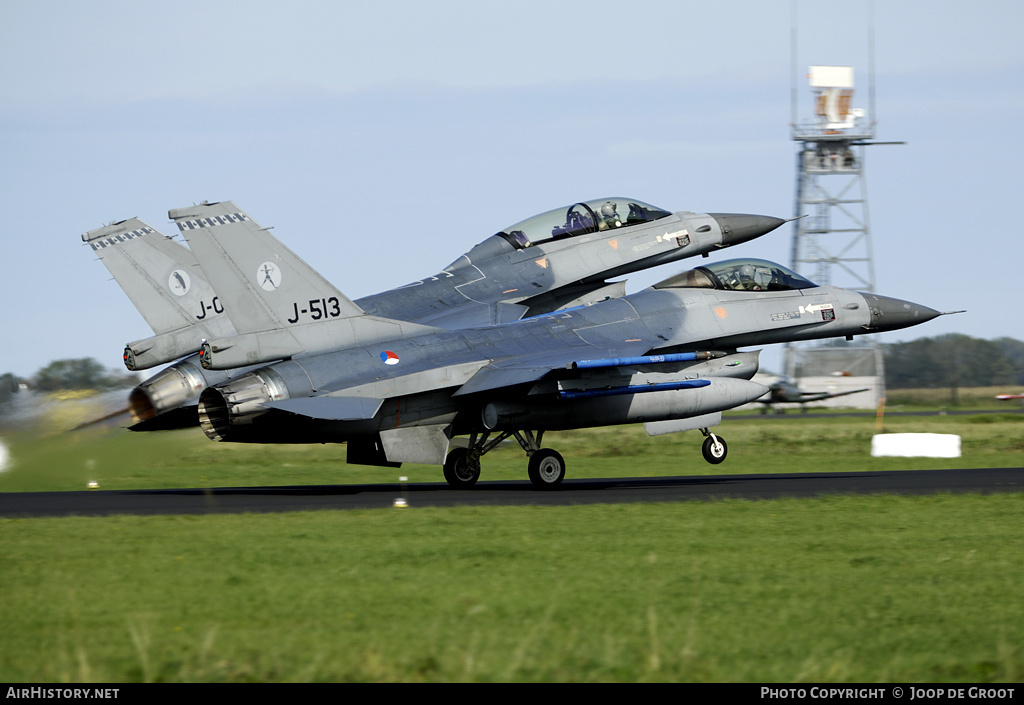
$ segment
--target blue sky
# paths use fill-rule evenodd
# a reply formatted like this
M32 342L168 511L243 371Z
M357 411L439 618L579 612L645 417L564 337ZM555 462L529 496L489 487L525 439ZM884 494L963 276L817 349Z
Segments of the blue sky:
M790 140L792 2L756 0L710 3L654 1L614 2L294 2L1 0L0 13L0 234L5 245L0 370L28 376L55 358L90 357L117 368L124 343L150 335L147 325L78 236L109 221L137 216L172 234L166 211L204 200L233 200L354 299L434 274L487 235L530 215L579 200L622 194L672 209L793 216L796 144ZM908 142L867 151L867 183L878 292L961 313L881 338L886 342L957 332L983 338L1024 337L1020 305L1021 226L1008 216L1019 201L1021 148L1014 125L1024 105L1024 55L1019 44L1024 2L895 0L874 6L878 139ZM797 64L801 75L809 64L853 65L857 71L857 104L867 108L868 2L797 2ZM787 227L731 253L789 262L791 229ZM685 267L685 263L630 277L629 290L640 289ZM802 118L810 115L810 91L801 79L797 95Z

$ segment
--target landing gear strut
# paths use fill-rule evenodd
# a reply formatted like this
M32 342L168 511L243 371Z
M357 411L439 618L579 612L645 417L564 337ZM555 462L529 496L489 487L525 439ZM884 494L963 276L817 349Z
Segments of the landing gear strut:
M502 431L491 441L489 431L481 435L475 433L470 436L468 447L453 449L448 455L444 465L444 477L452 488L463 489L472 487L479 478L481 465L480 458L509 437L514 437L529 457L528 475L533 485L539 489L549 489L561 484L565 476L565 461L557 451L540 447L544 431L533 432L528 430L522 431Z

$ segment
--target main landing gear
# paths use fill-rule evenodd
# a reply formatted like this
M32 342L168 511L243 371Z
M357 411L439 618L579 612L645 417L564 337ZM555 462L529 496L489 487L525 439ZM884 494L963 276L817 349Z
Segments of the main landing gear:
M479 434L475 433L470 436L468 447L454 449L449 453L443 466L445 479L452 488L461 489L472 487L479 478L481 466L480 458L509 437L515 437L529 458L528 475L533 485L539 489L549 489L560 485L565 476L565 462L561 455L554 450L540 447L544 431L506 431L500 433L490 441L490 432Z
M566 467L563 457L555 450L540 447L544 431L502 431L492 440L488 431L481 434L473 433L469 439L468 447L457 447L450 451L443 466L445 480L454 489L468 489L477 483L481 471L481 457L508 438L514 437L529 457L528 475L531 482L537 489L551 489L561 484L565 477ZM705 437L702 447L702 453L706 461L712 464L718 464L724 461L728 451L726 442L722 437L710 432L708 428L700 428L701 432Z

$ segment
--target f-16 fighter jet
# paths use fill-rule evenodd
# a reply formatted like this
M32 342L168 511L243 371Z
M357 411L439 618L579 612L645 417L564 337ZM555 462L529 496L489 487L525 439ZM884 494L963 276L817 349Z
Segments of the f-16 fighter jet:
M476 326L505 322L624 295L624 282L607 283L609 278L738 244L767 233L786 221L764 215L672 213L635 199L604 198L559 208L512 225L477 245L435 276L353 302L361 311L381 317L448 328ZM204 341L228 337L236 333L222 301L213 290L191 251L136 217L82 235L134 303L157 335L125 345L124 360L129 370L141 370L185 358L138 386L129 399L133 418L153 429L196 424L195 411L199 393L207 386L230 379L231 370L203 370L196 353ZM199 218L176 221L183 230L231 222L246 224L249 229L276 241L235 205L213 204L208 223ZM333 318L341 313L339 296L296 307L284 323L299 316ZM254 284L264 290L275 287L277 266L267 261Z
M170 212L234 325L236 334L206 341L201 352L203 369L230 370L253 366L229 380L209 386L199 395L199 419L205 433L214 440L267 443L348 442L349 462L384 465L413 462L441 465L450 485L468 488L480 477L481 457L506 437L515 437L529 456L528 476L543 489L561 484L567 467L560 453L542 445L545 431L642 422L651 434L700 429L705 436L704 456L719 463L727 453L725 441L708 429L720 423L722 411L760 398L768 389L749 380L757 370L757 352L736 352L744 346L857 335L906 328L941 315L938 311L903 300L816 285L779 264L751 259L718 261L690 270L637 293L503 323L449 329L369 314L229 203L199 205ZM469 436L466 447L449 448L455 436Z

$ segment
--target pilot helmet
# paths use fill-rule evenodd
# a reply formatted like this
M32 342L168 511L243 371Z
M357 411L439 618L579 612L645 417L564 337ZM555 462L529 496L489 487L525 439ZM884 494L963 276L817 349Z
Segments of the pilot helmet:
M600 213L603 220L607 223L617 227L621 225L621 221L617 212L617 204L608 200L600 207Z
M745 288L754 289L760 289L761 287L756 283L755 276L757 271L753 264L744 264L739 267L738 274L739 283Z

